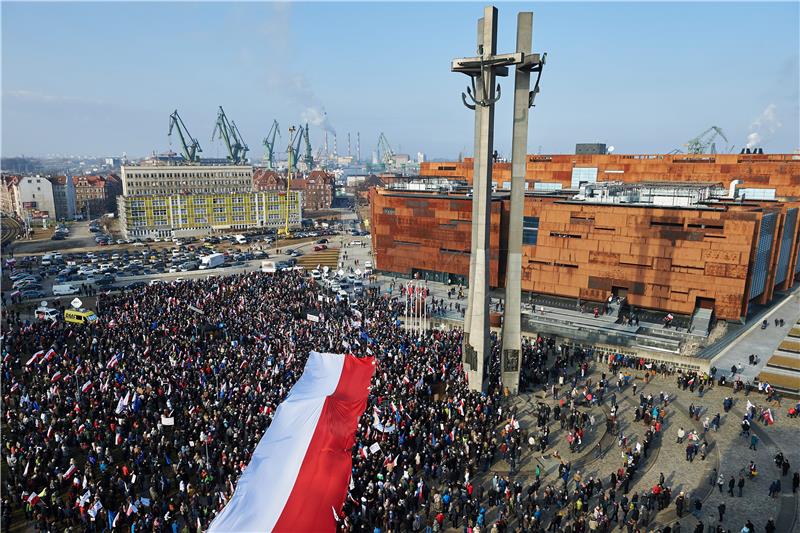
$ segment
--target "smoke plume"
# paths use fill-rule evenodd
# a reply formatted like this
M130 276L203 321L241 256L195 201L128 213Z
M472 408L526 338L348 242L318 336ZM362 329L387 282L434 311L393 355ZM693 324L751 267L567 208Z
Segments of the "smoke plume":
M289 77L291 91L290 92L290 97L305 108L301 113L301 119L305 122L321 128L326 131L335 135L336 132L330 121L324 108L319 101L305 76L301 74L295 74Z
M327 114L323 108L314 106L305 108L301 113L301 117L304 123L320 127L324 130L329 132L335 135L336 133L328 118Z
M776 104L770 103L764 110L753 122L750 127L750 132L747 138L746 148L752 149L758 146L766 139L773 135L782 125L777 116L776 112L777 108Z

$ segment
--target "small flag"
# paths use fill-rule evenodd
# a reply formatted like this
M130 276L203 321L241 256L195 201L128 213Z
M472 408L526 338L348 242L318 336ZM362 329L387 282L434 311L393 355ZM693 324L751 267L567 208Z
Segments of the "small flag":
M44 354L44 350L40 350L32 355L30 359L26 362L26 366L29 366L37 361L38 358Z
M77 471L77 467L75 465L71 465L65 473L64 475L64 479L67 480L71 478L75 473Z
M50 361L55 355L57 355L56 351L52 348L50 348L45 355L44 358L46 361Z
M60 380L62 376L62 375L61 371L57 371L51 378L51 383L54 383Z
M102 509L102 505L100 501L98 499L91 508L86 512L94 519L99 511Z
M119 364L121 358L120 353L117 353L109 360L106 366L106 368L113 368Z
M86 393L92 388L93 384L91 380L88 380L87 382L83 384L81 388L81 392L85 394Z

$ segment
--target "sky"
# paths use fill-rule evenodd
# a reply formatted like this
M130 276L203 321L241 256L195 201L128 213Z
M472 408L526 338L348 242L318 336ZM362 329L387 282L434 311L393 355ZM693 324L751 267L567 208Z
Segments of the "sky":
M58 154L137 157L179 148L177 137L167 137L170 112L177 109L206 157L225 157L223 144L210 139L220 104L236 123L256 160L263 156L262 142L275 118L282 127L281 151L286 144L288 125L308 121L315 153L327 127L331 151L336 131L340 156L346 154L349 131L354 153L356 132L360 132L362 157L369 158L382 131L396 152L451 159L472 153L474 114L460 102L469 78L450 71L451 59L475 55L475 25L483 10L482 3L158 3L59 3L3 1L2 6L2 156ZM799 76L800 3L634 3L499 3L498 53L514 51L517 11L534 11L534 51L548 53L539 94L530 116L529 153L573 153L578 142L606 142L619 153L662 153L684 148L687 141L712 126L720 126L730 142L717 141L718 151L739 150L749 141L769 152L789 153L800 147ZM514 75L501 79L502 97L496 108L495 149L510 157Z

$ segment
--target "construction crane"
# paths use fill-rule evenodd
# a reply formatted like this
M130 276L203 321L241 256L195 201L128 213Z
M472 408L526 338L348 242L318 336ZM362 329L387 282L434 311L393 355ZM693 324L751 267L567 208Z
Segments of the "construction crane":
M717 153L714 141L718 135L727 142L729 142L722 129L716 126L712 126L696 137L688 141L687 145L687 154L702 154L707 153L715 154Z
M308 171L310 171L313 169L314 159L312 153L312 149L309 136L309 127L307 122L303 130L302 130L305 143L305 151L304 162Z
M270 169L274 168L274 152L276 136L280 136L278 120L274 120L272 125L267 135L263 140L263 144L265 148L264 158L267 162L267 167Z
M182 145L182 152L185 159L189 162L196 162L200 160L197 154L202 152L199 141L192 137L188 131L176 109L170 116L168 137L171 137L173 129L177 129L178 134Z
M225 142L228 153L227 159L236 164L246 161L246 153L250 150L244 142L238 129L233 121L229 121L222 107L220 105L217 119L212 137L212 143L216 135Z
M290 235L289 229L291 180L293 171L299 154L300 143L303 136L303 128L299 127L299 132L295 126L289 126L289 143L287 149L287 184L285 196L285 224L283 228L279 229L278 235Z
M395 155L388 141L383 132L381 132L378 139L378 150L381 155L381 159L386 168L389 168L394 166Z

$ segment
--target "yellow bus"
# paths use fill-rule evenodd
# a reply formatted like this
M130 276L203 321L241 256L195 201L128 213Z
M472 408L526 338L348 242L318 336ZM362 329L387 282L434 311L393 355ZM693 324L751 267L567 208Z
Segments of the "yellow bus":
M74 323L79 324L83 324L87 322L93 322L98 319L96 315L93 311L84 309L76 310L74 309L64 310L64 318L66 322Z

